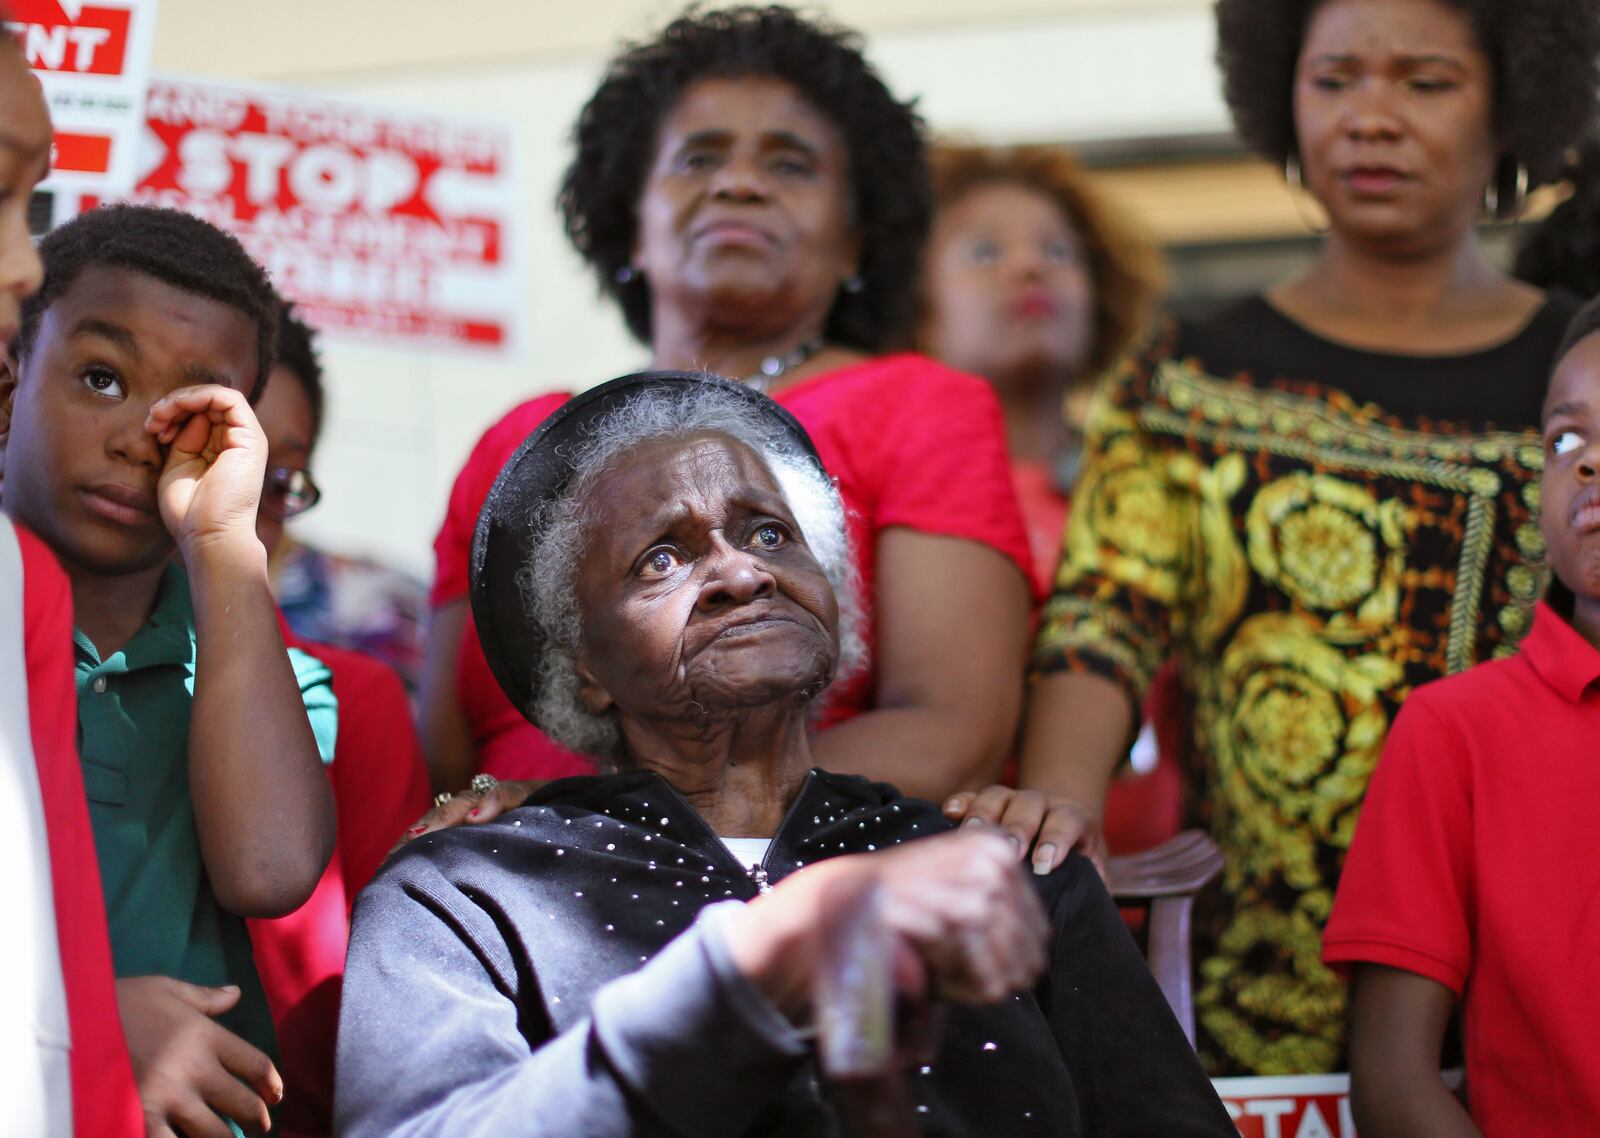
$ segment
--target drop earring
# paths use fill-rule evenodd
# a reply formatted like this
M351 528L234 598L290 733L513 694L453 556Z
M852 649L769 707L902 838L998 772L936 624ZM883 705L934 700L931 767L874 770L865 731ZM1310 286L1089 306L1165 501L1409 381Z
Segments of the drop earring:
M1296 212L1301 222L1313 235L1322 236L1328 232L1329 225L1317 223L1314 217L1308 215L1302 198L1310 195L1305 188L1300 160L1297 154L1291 153L1286 156L1284 163L1284 178L1290 189Z
M633 264L625 264L614 271L613 278L618 285L628 285L643 274Z

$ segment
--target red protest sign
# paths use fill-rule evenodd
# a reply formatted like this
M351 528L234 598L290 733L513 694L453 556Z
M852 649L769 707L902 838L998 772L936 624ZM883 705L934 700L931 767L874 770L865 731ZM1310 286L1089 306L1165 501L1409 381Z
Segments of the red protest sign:
M40 80L56 132L50 174L41 188L59 192L52 214L58 222L76 210L80 196L101 197L127 193L134 182L157 0L7 0L8 30L16 37L27 61Z
M151 82L146 104L147 163L132 197L192 211L234 232L269 270L279 288L321 327L404 342L508 349L521 315L522 284L510 239L521 196L513 175L511 133L505 124L442 118L280 92L158 79Z
M109 170L113 140L108 136L58 132L53 136L52 171L103 174Z
M9 7L13 14L12 27L20 41L29 66L36 71L119 76L125 71L132 11L129 5L111 6L64 3L59 0L10 0Z

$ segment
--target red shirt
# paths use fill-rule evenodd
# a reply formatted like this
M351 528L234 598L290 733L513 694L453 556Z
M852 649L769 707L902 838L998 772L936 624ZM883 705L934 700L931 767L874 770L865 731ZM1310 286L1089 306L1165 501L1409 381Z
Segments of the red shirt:
M1408 698L1392 727L1367 795L1324 938L1323 958L1328 964L1377 963L1423 975L1451 989L1462 1001L1471 1116L1487 1138L1591 1133L1600 1114L1600 903L1600 857L1595 856L1595 823L1600 811L1600 653L1543 603L1517 655L1421 686Z
M1179 759L1188 733L1186 696L1177 670L1170 662L1158 672L1145 699L1144 721L1154 729L1159 755L1157 767L1143 774L1126 767L1109 785L1105 805L1103 828L1110 854L1119 855L1150 849L1175 835L1180 830L1182 782ZM1036 589L1042 594L1050 593L1060 555L1070 500L1057 489L1049 463L1019 461L1012 466L1012 478L1027 531L1034 562Z
M1070 499L1058 489L1049 463L1017 461L1012 467L1012 479L1027 533L1033 562L1035 589L1041 595L1048 595L1053 586L1056 568L1060 558L1063 534L1070 504Z
M1012 560L1032 583L1034 567L1012 483L1002 417L992 390L982 381L911 353L869 360L803 380L773 396L793 413L810 435L828 472L837 479L845 506L869 630L878 534L900 525L923 533L963 538L991 546ZM481 768L501 778L549 778L591 770L587 760L555 748L511 706L488 670L469 616L458 672L461 701L473 733ZM568 396L546 395L518 406L484 435L456 481L445 521L435 541L437 568L432 600L435 607L466 596L469 548L479 512L498 473L515 449ZM831 697L823 728L852 717L872 706L872 675L866 672Z
M70 1069L74 1131L77 1138L119 1138L144 1133L143 1117L117 1009L104 902L77 747L77 696L74 673L72 604L69 583L48 549L38 538L19 526L16 532L22 556L24 647L31 740L38 774L51 866L53 899L71 1036Z
M350 913L357 894L374 876L388 850L431 804L428 777L406 694L397 674L388 666L360 653L297 639L285 628L285 641L324 662L333 674L332 687L338 704L334 759L327 769L333 786L338 834L334 854L310 899L289 917L249 921L254 954L278 1035L285 1095L280 1121L287 1137L331 1134L335 1036Z

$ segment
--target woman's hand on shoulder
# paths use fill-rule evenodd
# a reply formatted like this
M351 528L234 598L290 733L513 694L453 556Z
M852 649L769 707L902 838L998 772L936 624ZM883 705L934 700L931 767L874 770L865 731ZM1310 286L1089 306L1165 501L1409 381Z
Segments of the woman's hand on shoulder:
M540 781L507 780L494 782L486 791L469 789L455 794L442 794L436 797L434 806L418 819L389 851L390 857L409 842L428 833L449 829L461 825L478 825L492 821L508 811L519 807L545 783Z
M1079 849L1094 865L1102 878L1106 878L1108 854L1099 813L1067 795L993 785L980 791L962 791L950 797L941 807L945 816L966 826L985 824L1001 829L1013 840L1015 856L1029 860L1034 874L1045 875L1059 867L1073 848Z

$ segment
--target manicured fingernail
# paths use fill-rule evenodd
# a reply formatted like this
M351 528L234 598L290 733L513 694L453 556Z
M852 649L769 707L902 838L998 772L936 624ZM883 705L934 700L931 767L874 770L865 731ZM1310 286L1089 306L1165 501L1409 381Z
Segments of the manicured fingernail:
M1015 834L1007 832L1006 836L1012 846L1014 854L1020 856L1024 852L1025 846L1024 841Z
M474 808L468 812L468 817L477 817L480 812L480 808Z
M1051 866L1054 858L1055 848L1053 844L1043 844L1036 848L1033 860L1033 872L1040 876L1048 875L1051 871Z
M417 826L407 830L407 837L415 837L425 832L427 828L426 826Z
M959 812L961 807L960 799L952 797L945 802L942 808L943 812L947 814L954 814Z
M974 827L982 825L982 820L975 816L966 819L962 824L965 827Z

